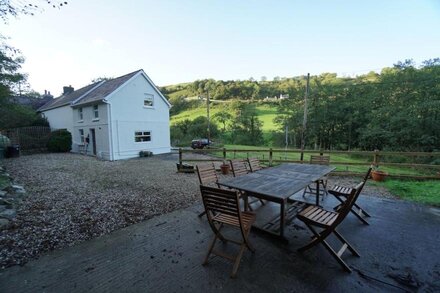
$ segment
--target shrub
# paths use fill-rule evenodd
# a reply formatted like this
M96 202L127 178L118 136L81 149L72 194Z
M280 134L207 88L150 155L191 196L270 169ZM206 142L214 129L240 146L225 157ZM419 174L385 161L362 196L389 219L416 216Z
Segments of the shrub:
M149 157L153 156L153 153L150 151L142 150L144 151L140 151L139 154L140 157Z
M64 129L60 129L62 130L57 130L52 132L47 145L48 149L48 151L53 152L69 152L71 149L72 142L72 138L71 133Z

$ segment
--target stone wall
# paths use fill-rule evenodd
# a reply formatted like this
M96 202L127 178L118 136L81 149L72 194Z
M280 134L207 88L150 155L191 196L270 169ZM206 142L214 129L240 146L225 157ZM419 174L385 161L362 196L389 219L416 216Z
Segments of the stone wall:
M16 212L17 208L21 203L26 194L24 187L19 185L14 184L13 180L3 167L0 166L0 230L6 229L10 226L10 221L16 217Z

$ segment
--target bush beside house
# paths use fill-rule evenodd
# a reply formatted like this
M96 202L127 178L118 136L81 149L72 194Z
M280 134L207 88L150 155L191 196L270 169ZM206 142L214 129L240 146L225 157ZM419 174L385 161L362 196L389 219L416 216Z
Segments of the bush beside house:
M70 132L64 129L60 129L62 130L57 130L52 132L49 140L47 146L49 152L69 152L71 149L72 141L72 137Z

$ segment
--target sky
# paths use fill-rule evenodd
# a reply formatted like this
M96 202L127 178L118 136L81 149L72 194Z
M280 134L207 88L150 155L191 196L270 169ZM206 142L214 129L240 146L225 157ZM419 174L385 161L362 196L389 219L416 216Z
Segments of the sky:
M406 59L412 59L418 64L425 60L440 57L440 0L371 0L367 1L337 0L283 1L233 0L129 0L125 1L103 0L67 0L68 4L57 10L37 0L26 0L31 3L39 3L44 9L33 16L23 15L18 18L10 18L7 24L0 23L0 33L9 38L6 42L20 50L25 59L21 72L27 73L31 88L41 93L48 89L55 97L61 94L63 86L70 85L77 89L89 84L91 80L100 77L117 77L142 68L156 85L162 86L208 78L227 80L261 79L264 75L270 80L274 77L292 77L309 73L313 75L328 72L334 72L342 76L351 76L379 70Z

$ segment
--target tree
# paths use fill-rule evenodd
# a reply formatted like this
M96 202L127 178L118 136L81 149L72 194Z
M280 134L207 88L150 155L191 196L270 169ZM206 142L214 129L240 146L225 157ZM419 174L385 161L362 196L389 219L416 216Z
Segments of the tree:
M218 121L218 122L223 124L223 132L225 132L226 128L226 123L232 119L233 117L230 113L224 110L219 112L218 112L213 115L213 118Z
M3 129L35 125L48 125L47 120L43 119L29 107L12 104L9 97L19 90L19 84L26 81L26 76L18 72L24 59L20 54L19 50L9 46L4 42L5 38L0 35L0 118L0 125Z
M63 6L69 4L65 1L60 1L40 0L28 1L24 2L20 1L0 0L0 18L6 23L9 17L9 16L16 17L21 14L28 15L34 15L35 12L45 10L41 7L44 5L52 6L54 8L60 8Z
M233 143L239 144L252 145L261 145L263 142L263 137L261 128L262 124L258 117L256 109L254 104L248 104L241 102L236 102L233 106L233 111L235 112L235 116L233 120L232 127L231 136Z

